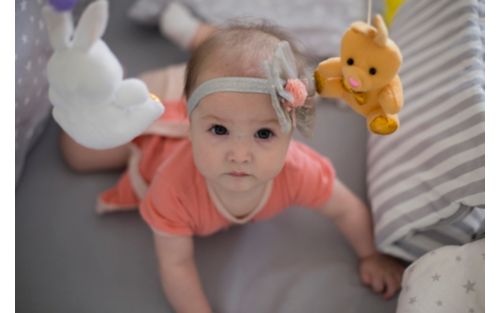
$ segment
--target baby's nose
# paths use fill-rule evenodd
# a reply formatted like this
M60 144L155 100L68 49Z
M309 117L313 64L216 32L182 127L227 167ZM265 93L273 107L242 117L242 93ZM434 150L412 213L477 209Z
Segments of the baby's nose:
M251 144L248 141L243 138L237 138L233 141L229 154L229 159L231 162L246 163L252 160Z

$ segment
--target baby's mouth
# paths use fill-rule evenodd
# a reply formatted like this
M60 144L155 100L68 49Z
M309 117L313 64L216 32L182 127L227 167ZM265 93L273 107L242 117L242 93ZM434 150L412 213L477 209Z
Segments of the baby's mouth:
M232 171L234 172L230 172L229 175L235 177L245 177L250 175L244 172L238 171Z

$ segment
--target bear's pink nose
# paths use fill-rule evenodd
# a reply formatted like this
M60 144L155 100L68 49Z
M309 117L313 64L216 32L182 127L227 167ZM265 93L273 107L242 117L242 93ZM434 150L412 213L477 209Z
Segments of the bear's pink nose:
M348 80L350 85L355 88L359 87L361 85L359 81L350 77Z

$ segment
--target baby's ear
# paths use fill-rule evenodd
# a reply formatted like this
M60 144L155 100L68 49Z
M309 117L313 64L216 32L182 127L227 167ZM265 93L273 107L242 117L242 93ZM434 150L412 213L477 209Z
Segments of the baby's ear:
M99 0L89 5L80 19L74 35L74 47L86 51L98 40L101 38L105 31L107 25L108 15L108 2L104 0Z
M73 25L72 18L70 13L61 13L56 11L49 5L45 5L42 10L42 14L46 23L49 37L51 45L54 51L61 50L69 47L69 43L73 30Z

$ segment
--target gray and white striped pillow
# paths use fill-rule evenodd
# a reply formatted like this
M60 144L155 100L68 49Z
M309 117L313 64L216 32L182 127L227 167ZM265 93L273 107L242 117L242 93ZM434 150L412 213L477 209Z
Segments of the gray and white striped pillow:
M401 128L395 133L386 137L370 135L368 143L367 175L368 191L374 218L376 242L381 251L409 260L414 260L426 252L447 244L462 244L470 241L484 231L485 178L484 153L484 1L464 0L407 0L397 13L390 30L390 37L401 47L403 62L400 74L404 86L405 106L400 114Z

